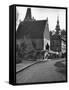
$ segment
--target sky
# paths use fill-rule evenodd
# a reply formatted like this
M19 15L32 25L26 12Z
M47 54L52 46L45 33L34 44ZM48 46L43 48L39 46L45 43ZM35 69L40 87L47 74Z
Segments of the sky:
M51 31L56 29L55 28L55 27L57 23L57 16L59 16L59 19L60 29L62 29L66 30L66 10L64 9L54 9L50 8L52 9L48 8L38 8L32 7L31 9L32 17L33 17L37 20L46 20L48 16L49 31L50 29ZM17 21L18 23L17 28L19 24L19 20L23 21L25 17L26 13L28 7L16 7L16 9L19 15L18 17L18 21Z

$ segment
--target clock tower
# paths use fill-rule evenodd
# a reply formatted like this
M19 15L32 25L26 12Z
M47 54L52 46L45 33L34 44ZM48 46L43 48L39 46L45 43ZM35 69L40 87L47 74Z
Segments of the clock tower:
M57 24L55 30L56 28L56 34L59 34L60 29L59 20L59 16L57 16Z

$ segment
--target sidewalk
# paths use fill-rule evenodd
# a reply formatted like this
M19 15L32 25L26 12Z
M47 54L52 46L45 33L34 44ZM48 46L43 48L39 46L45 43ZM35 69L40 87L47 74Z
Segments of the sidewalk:
M24 60L22 63L16 64L16 73L22 70L23 69L24 69L30 66L39 62L41 61L28 61Z

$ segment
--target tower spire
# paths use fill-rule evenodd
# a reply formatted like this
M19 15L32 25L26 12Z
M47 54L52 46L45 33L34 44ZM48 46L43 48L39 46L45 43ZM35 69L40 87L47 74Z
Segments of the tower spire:
M57 16L57 22L56 29L56 33L59 34L60 29L59 20L59 16Z
M32 18L31 12L31 8L27 8L26 17L25 15L25 20L31 20Z
M59 16L57 16L57 25L59 25Z

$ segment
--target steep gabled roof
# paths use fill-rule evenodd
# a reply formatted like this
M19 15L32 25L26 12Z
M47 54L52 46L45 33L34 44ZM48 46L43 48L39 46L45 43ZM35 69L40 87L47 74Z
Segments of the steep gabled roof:
M42 38L41 39L43 38L43 33L45 28L46 22L46 20L39 20L35 21L24 21L20 23L16 32L16 38L19 39L25 38L24 37L24 35L28 35L29 33L30 38L35 39L40 38L38 39Z

